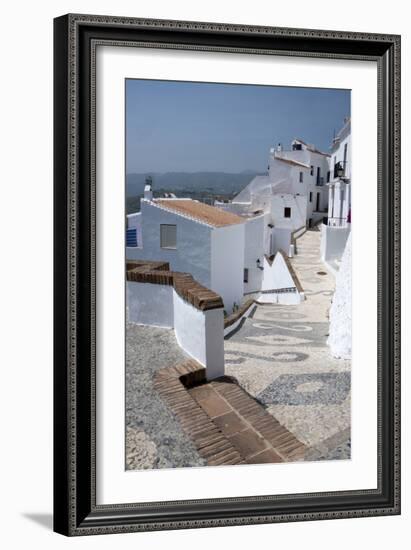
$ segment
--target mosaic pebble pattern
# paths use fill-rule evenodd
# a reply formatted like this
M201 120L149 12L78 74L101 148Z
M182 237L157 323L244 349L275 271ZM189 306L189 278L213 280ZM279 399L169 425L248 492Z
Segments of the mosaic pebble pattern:
M350 404L351 362L333 358L326 343L329 328L328 313L335 287L335 281L332 274L321 275L326 271L320 257L320 243L321 235L318 230L310 230L297 240L298 254L291 261L308 298L301 304L283 306L279 304L259 306L251 319L247 319L241 330L225 340L226 374L235 377L246 390L264 404L272 415L310 449L305 457L309 460L344 459L350 458Z

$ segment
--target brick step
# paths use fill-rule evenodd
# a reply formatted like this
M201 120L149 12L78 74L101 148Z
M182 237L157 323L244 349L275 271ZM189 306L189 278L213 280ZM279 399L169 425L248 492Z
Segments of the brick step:
M193 360L188 360L176 366L158 371L154 380L154 387L179 420L182 428L194 443L198 452L206 461L208 465L260 464L302 460L307 448L288 430L283 426L256 400L250 395L234 380L228 377L223 377L206 383L204 368Z

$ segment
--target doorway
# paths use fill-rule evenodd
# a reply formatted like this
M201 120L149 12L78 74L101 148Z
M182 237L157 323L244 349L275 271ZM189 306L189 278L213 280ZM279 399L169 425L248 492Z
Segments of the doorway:
M319 212L320 210L320 194L321 193L317 192L316 201L316 211Z

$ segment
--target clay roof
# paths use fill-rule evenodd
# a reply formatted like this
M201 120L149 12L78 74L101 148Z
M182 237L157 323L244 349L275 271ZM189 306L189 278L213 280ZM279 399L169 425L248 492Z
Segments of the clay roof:
M219 208L212 206L190 199L155 199L153 202L163 208L192 219L198 221L202 222L214 227L220 227L243 223L244 223L244 219L237 215L223 210Z

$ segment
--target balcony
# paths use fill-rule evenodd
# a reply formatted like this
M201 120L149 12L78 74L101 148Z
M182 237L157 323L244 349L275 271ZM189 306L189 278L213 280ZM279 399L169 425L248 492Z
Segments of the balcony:
M328 226L335 227L346 227L347 223L347 218L335 217L328 217Z
M339 178L343 178L345 177L345 173L347 161L338 161L334 166L334 179Z
M323 186L324 184L324 177L321 177L317 176L316 181L316 185L319 186Z

